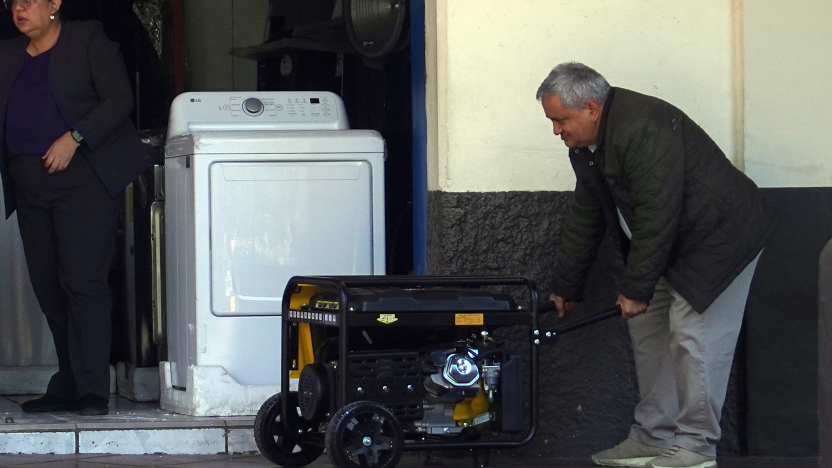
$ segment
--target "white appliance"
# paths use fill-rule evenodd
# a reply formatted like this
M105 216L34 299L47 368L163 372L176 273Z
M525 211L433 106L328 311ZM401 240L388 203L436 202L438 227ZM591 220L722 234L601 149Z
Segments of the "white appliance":
M294 275L372 275L385 273L384 179L385 143L376 131L350 130L343 103L337 95L325 92L199 92L182 94L172 102L165 161L165 228L168 361L160 363L161 408L194 416L251 415L280 388L281 314L282 293L289 278Z

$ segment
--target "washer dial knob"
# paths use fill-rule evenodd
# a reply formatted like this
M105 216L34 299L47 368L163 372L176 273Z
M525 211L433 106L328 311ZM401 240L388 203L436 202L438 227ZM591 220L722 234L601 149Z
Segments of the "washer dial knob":
M264 107L263 102L256 98L248 98L243 103L243 110L248 114L254 116L261 115L259 114L263 113Z

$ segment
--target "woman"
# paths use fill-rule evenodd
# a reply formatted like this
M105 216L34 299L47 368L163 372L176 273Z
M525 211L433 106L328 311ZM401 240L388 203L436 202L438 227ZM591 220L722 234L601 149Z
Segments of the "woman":
M134 100L118 45L108 40L99 23L60 21L59 11L63 0L4 0L5 7L12 11L14 23L23 35L0 43L0 167L8 218L16 208L30 279L53 336L60 370L51 378L45 396L22 404L23 411L31 412L79 410L82 415L108 414L111 299L107 279L117 228L120 204L115 197L149 164L148 154L129 118Z

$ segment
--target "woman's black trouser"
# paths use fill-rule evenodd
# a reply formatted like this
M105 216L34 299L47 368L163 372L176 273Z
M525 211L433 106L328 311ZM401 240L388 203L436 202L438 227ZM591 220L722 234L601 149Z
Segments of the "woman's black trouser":
M83 153L78 150L65 170L48 174L40 156L15 156L9 158L9 171L12 177L17 203L18 218L30 279L53 336L60 369L51 379L47 388L47 394L73 401L90 392L106 398L109 394L109 369L111 334L111 298L108 283L108 275L114 249L119 211L119 201L111 197Z

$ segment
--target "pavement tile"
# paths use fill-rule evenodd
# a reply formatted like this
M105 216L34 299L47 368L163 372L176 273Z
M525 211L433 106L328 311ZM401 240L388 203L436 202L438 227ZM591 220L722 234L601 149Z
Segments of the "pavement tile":
M263 468L276 466L260 455L218 455L196 456L156 455L100 455L76 454L74 455L0 455L0 467L6 467L83 468L125 468L129 467L142 468L146 467L163 468ZM775 459L751 457L719 459L719 468L818 468L817 458L797 458ZM507 457L492 458L492 468L588 468L596 466L587 458L575 459L518 459ZM439 468L470 468L472 459L466 457L440 459ZM425 468L424 461L420 454L405 454L397 468ZM332 468L326 455L322 455L319 459L307 466L310 468Z
M0 433L18 433L22 432L35 433L64 432L75 432L76 428L76 425L71 423L60 422L53 424L45 425L38 423L28 422L16 423L7 423L0 425Z
M72 454L76 452L76 437L75 432L7 432L0 434L0 453L5 454Z
M134 419L127 419L125 420L102 417L86 420L90 422L76 422L77 430L120 430L143 429L176 429L178 428L185 429L219 427L225 427L225 423L220 420L188 421L162 420Z
M258 454L256 455L250 455L237 458L234 458L235 461L243 463L248 463L247 468L264 467L275 467L276 465L267 460L264 456ZM319 465L319 460L327 460L327 456L323 456L317 460L306 467L310 468L318 468L325 465ZM327 468L332 465L326 464Z
M719 468L809 468L818 468L818 458L771 458L749 457L732 457L718 459L718 464Z
M95 455L81 454L55 455L42 455L20 454L15 455L9 454L0 454L0 467L33 466L43 466L48 463L54 463L68 461L73 462L83 460L91 460L99 457Z
M157 454L189 455L196 454L217 454L226 452L225 428L199 428L184 430L169 429L153 430L123 430L101 431L83 431L79 433L79 451L85 453L110 453L138 455Z
M223 459L225 460L200 461L193 463L189 463L178 465L174 465L178 468L252 468L262 466L258 463L253 463L248 461L244 461L236 459ZM264 461L263 467L274 467L275 465Z
M200 462L213 461L227 458L229 455L203 456L175 455L103 455L90 460L96 463L102 463L120 467L165 467Z
M34 467L41 468L117 468L126 468L126 465L116 465L100 463L96 463L94 460L81 459L77 460L47 461L31 465L18 465L22 468Z
M233 416L231 417L225 417L221 418L225 423L227 427L232 428L239 428L243 427L248 428L252 428L254 424L255 418L254 416Z

